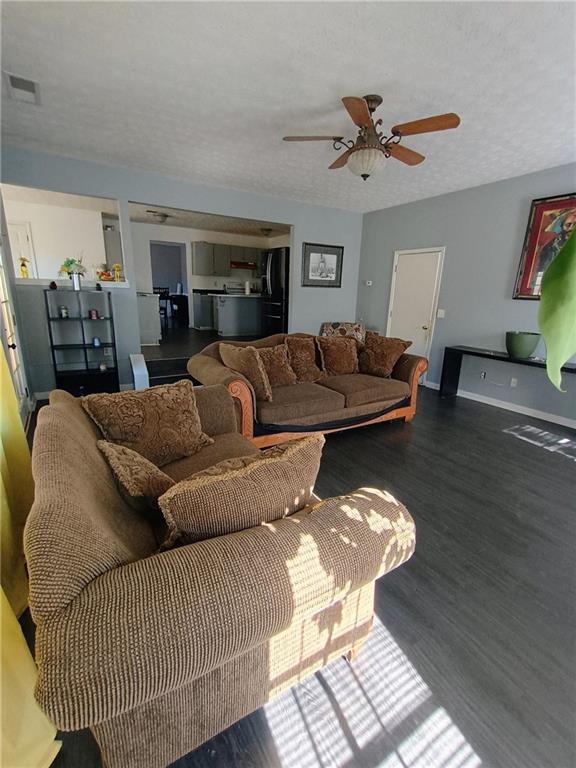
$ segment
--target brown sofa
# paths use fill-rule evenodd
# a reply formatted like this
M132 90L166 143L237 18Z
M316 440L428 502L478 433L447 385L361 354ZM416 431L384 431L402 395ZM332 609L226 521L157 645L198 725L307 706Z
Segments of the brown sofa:
M273 396L272 401L257 400L252 386L245 377L223 364L219 352L220 342L215 342L189 359L187 366L189 373L202 384L223 384L237 400L242 433L260 447L293 439L307 433L320 431L326 433L396 419L412 420L415 414L419 379L428 367L427 359L404 353L396 364L389 379L359 373L328 377L316 383L302 383L272 388ZM256 341L242 342L227 340L227 344L240 346L269 347L284 343L287 334L276 334ZM310 336L307 334L293 334L297 336Z
M374 580L407 560L414 550L414 526L409 513L389 495L370 488L315 504L279 521L159 553L154 528L120 495L111 472L96 444L100 434L75 397L57 390L39 414L33 449L35 500L25 529L25 548L30 580L30 606L36 626L37 701L61 731L90 728L101 748L103 764L109 768L163 768L339 655L356 649L370 631L373 613ZM252 454L257 448L237 431L233 400L223 386L198 388L196 398L203 428L216 442L193 456L161 468L175 479L227 457Z

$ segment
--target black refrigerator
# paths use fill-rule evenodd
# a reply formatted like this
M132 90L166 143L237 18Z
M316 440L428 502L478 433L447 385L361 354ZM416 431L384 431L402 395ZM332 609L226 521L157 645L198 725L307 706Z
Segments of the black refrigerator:
M289 283L289 263L290 249L286 247L273 249L262 252L262 287L261 316L261 331L263 337L276 333L288 332L288 305Z

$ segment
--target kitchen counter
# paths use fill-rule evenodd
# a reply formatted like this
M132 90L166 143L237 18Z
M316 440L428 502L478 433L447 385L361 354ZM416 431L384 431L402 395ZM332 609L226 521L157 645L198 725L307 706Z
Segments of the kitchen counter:
M220 336L258 336L261 328L261 301L240 301L244 299L262 299L262 294L212 294L210 299L213 303L214 315L214 324Z
M238 294L216 293L210 293L207 295L211 296L224 297L228 299L233 299L240 298L244 299L249 298L261 298L263 294Z

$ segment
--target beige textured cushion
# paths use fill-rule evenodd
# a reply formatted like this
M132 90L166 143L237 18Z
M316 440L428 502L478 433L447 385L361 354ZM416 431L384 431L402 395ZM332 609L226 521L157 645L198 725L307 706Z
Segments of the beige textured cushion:
M338 336L345 337L349 337L353 338L361 344L365 343L366 329L363 322L324 322L321 327L320 335L324 337Z
M347 408L351 408L369 403L384 403L388 401L398 401L410 395L410 386L405 382L387 378L388 379L358 373L339 376L329 377L322 382L322 386L328 388L345 396Z
M190 381L183 380L173 384L163 385L140 391L128 391L110 394L95 394L82 397L82 406L97 425L106 439L132 449L159 467L180 458L194 454L204 446L214 441L202 431L195 400L194 389Z
M176 484L158 500L174 541L181 532L187 541L196 541L235 532L284 517L309 504L319 468L324 438L321 434L271 448L255 456L229 459Z
M390 377L396 363L404 352L411 346L412 342L396 338L383 337L373 332L367 332L364 348L360 351L359 360L360 372L366 374L385 378Z
M219 350L222 361L224 365L238 372L247 378L253 387L257 399L271 401L272 399L272 393L270 383L266 371L257 351L253 346L239 347L230 344L220 343Z
M280 344L273 347L258 348L257 352L265 368L271 387L289 385L297 383L297 377L289 362L287 344Z
M323 369L329 375L340 375L358 373L358 364L357 343L355 339L348 337L331 336L327 337L318 336L316 339L320 353Z
M132 499L145 501L149 503L153 503L170 488L174 485L174 480L140 454L126 447L103 440L98 440L97 445L106 458L118 483L123 491Z
M286 342L291 366L295 373L299 382L312 383L321 379L325 376L324 372L316 365L316 347L314 337L286 336Z

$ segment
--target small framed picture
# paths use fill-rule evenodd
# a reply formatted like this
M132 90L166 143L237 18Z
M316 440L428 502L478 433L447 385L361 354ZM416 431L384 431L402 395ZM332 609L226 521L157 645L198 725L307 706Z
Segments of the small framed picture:
M302 287L324 287L341 288L341 283L343 254L344 248L340 246L333 246L308 243L303 243L302 276Z
M544 272L567 240L576 225L576 194L563 195L533 200L531 207L513 298L539 300L541 291L541 282Z

